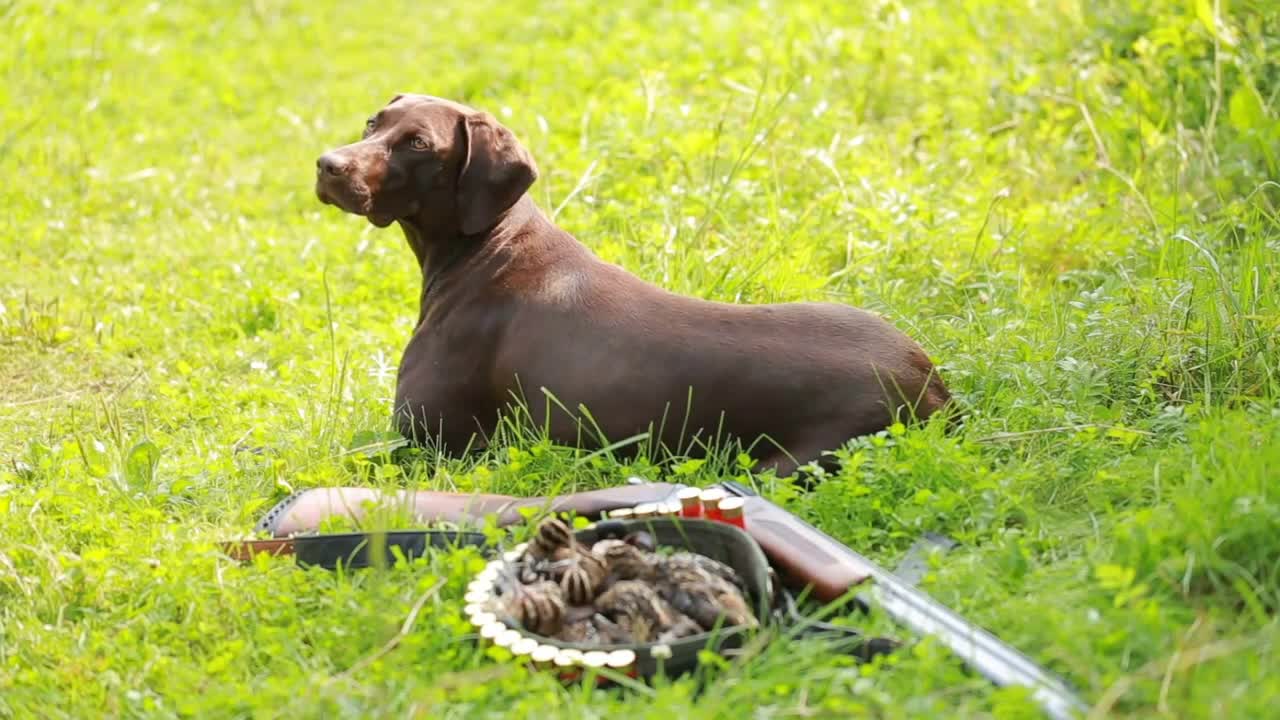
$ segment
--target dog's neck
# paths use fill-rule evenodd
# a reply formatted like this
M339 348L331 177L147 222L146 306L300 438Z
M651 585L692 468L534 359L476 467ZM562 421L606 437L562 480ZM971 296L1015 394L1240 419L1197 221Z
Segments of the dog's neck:
M454 229L440 227L419 216L414 216L397 220L417 261L417 266L424 277L434 273L444 264L445 259L456 252L458 248L466 244L467 238L462 236Z
M541 216L530 196L525 195L500 216L493 227L476 235L463 235L454 222L442 223L432 217L430 213L423 211L413 216L399 219L398 222L416 259L423 280L419 323L425 315L429 294L449 270L465 258L485 248L500 244L518 233L520 228Z

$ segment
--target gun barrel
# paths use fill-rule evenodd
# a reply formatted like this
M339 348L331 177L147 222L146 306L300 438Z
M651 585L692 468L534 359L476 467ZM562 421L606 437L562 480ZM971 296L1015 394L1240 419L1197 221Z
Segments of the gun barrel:
M792 573L793 584L808 583L820 600L831 601L868 579L872 581L870 593L878 606L897 623L920 635L932 635L973 668L998 686L1018 685L1030 688L1038 704L1053 720L1066 720L1084 713L1088 708L1064 683L1023 654L867 558L744 486L730 481L720 484L729 492L747 499L747 529L776 564Z
M968 664L998 686L1018 685L1031 689L1035 700L1053 720L1067 720L1083 714L1089 709L1061 680L1051 675L1023 654L917 589L904 583L877 565L872 570L873 585L871 591L878 605L897 622L920 634L934 636Z

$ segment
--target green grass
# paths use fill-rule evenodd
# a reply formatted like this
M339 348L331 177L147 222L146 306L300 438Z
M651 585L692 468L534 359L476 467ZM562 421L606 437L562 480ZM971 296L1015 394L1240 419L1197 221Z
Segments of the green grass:
M955 437L932 425L848 444L842 469L808 494L768 476L753 478L773 498L889 567L923 530L945 531L964 543L925 580L926 590L1071 680L1101 716L1261 718L1280 702L1280 406L1280 9L1268 0L1115 0L669 3L628 11L576 0L539 3L121 2L0 2L0 631L0 717L956 717L1034 717L1022 692L995 690L927 641L882 666L858 668L811 642L775 643L761 654L709 670L705 695L691 677L632 692L565 688L477 651L461 621L461 593L477 554L442 554L407 567L346 575L297 570L288 560L237 566L218 554L216 541L241 534L289 488L370 483L533 493L616 484L629 474L705 483L746 472L719 458L700 466L658 455L623 466L514 431L482 458L391 461L347 448L386 428L395 367L417 310L418 279L401 235L319 205L311 192L315 156L358 135L365 117L400 90L448 96L495 112L531 149L543 173L532 191L542 207L599 254L677 292L743 302L831 298L879 311L923 343L970 414ZM376 658L420 600L416 624L393 651Z

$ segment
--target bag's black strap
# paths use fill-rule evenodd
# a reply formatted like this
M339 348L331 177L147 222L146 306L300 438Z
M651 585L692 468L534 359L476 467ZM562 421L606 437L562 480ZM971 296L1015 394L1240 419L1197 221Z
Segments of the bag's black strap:
M778 606L776 613L779 622L785 626L797 627L796 637L829 640L838 651L849 654L863 662L868 662L877 656L894 652L900 645L899 641L885 637L868 636L856 628L808 618L801 613L792 594L784 589L779 591Z
M468 546L481 548L487 556L495 549L487 540L483 533L446 530L414 530L360 533L316 534L292 538L296 562L302 566L316 566L332 570L339 566L350 569L393 564L398 555L410 560L424 555L431 550Z
M795 600L791 593L779 585L774 586L778 588L776 601L777 611L785 623L800 626L800 636L817 637L832 640L845 651L862 661L869 661L876 656L893 652L901 646L901 642L885 637L868 637L855 628L806 618L801 614ZM931 552L947 552L958 545L955 541L936 533L924 533L908 550L893 572L907 584L915 585L923 578L928 568L928 557ZM853 598L858 609L865 612L870 606L861 593Z

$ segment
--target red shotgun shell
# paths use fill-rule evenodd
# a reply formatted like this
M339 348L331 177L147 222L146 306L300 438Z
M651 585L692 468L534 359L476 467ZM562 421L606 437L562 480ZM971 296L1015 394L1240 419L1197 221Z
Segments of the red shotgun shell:
M698 488L687 488L680 491L677 495L681 507L680 516L687 518L697 518L702 516L702 506L701 499L702 491Z
M719 508L723 521L741 528L745 529L745 521L743 513L745 502L741 497L729 497L719 501Z
M700 496L703 517L709 520L719 521L723 520L719 507L719 502L727 497L727 493L723 489L717 488L712 488L702 492Z

